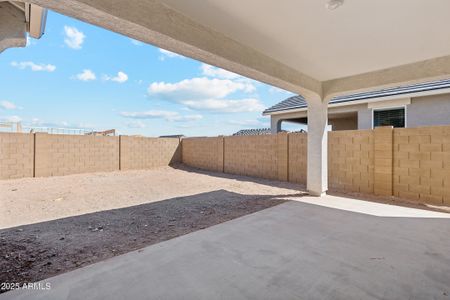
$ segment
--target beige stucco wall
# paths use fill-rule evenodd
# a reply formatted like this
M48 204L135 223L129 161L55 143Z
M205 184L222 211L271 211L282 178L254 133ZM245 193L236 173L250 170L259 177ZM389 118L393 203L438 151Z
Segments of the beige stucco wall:
M336 118L330 119L328 120L328 124L332 126L332 131L352 130L353 130L357 129L358 125L358 121L356 117L352 118Z
M170 164L179 163L181 160L181 151L180 140L177 138L154 138L142 137L120 136L120 170L145 169L149 169L162 166L166 166Z
M37 133L35 136L36 141L35 160L35 176L40 177L66 175L91 172L112 171L119 170L119 137L62 135L43 134Z
M0 135L0 179L9 179L27 177L33 177L34 159L34 136L29 134L15 133L2 133Z
M444 94L440 95L435 95L423 97L411 98L411 104L407 106L407 128L413 128L423 126L450 125L450 94Z

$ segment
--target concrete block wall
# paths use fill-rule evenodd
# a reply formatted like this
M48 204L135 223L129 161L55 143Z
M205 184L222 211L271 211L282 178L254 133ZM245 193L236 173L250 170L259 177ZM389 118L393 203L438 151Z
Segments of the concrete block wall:
M329 189L347 192L357 192L373 194L374 190L374 134L372 130L352 130L348 131L339 131L329 132L328 139L328 175Z
M177 138L152 138L142 137L120 136L120 170L152 169L151 168L159 167L181 162L181 151L180 140Z
M409 129L393 129L393 194L398 197L416 200L425 203L429 203L439 205L450 205L450 126L433 126Z
M147 169L181 162L181 145L179 139L163 138L153 138L122 136L118 137L62 135L54 135L42 133L31 134L13 133L0 133L0 179L10 179L26 177L38 177L57 176L93 172L101 172L137 169Z
M240 175L244 175L277 180L286 181L290 180L291 174L295 174L291 180L299 183L306 183L306 156L301 154L306 152L306 134L292 134L280 133L276 135L246 136L196 138L186 138L182 140L182 160L184 164L202 169Z
M64 135L56 135L41 133L35 133L35 177L57 176L73 174L93 172L112 171L119 170L119 137L90 136Z
M32 177L34 170L34 136L29 134L15 133L0 133L0 179L12 179L26 177Z
M293 182L306 185L307 165L307 133L293 133L288 135L288 178L290 182Z
M277 180L279 177L279 173L278 164L280 159L278 156L278 135L261 135L259 136L233 136L224 138L224 172L232 174L251 176L269 179L273 179ZM280 138L280 142L284 142L283 139Z
M188 138L182 139L182 161L187 165L198 168L218 172L223 172L224 165L223 164L223 157L224 137L199 137L197 138Z

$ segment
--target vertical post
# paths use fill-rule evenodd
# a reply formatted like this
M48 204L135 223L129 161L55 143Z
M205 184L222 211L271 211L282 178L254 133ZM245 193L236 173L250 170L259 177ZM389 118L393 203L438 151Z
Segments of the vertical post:
M119 135L118 140L118 169L119 171L122 170L122 135Z
M318 97L313 99L308 99L308 127L307 150L307 189L310 195L317 196L321 196L328 190L328 163L327 159L328 151L327 136L328 102Z
M375 128L373 133L374 135L374 194L382 196L393 196L393 126L387 126L385 127L379 127Z
M217 171L223 173L224 171L224 157L225 153L224 144L224 138L223 136L219 136L218 138L217 136Z
M288 181L288 134L286 133L278 133L277 136L277 154L278 176L278 180L283 181Z
M279 120L277 116L271 115L271 134L276 134L280 132L281 132L281 126L282 120Z

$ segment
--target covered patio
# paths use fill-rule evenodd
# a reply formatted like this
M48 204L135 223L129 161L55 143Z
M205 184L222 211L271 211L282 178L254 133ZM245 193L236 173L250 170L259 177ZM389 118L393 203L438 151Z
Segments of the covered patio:
M320 196L327 192L327 106L330 99L339 95L447 78L450 74L450 44L447 37L436 32L450 25L448 14L450 3L444 0L435 0L424 2L420 0L376 1L311 0L275 2L267 0L225 1L138 0L129 2L102 0L97 1L79 0L33 0L25 2L53 10L163 48L305 96L308 106L309 125L307 190L313 195ZM9 16L1 19L0 51L10 47L25 45L25 32L31 28L20 21L26 19L26 9L22 14L17 4L26 1L12 1L1 4L1 13Z
M321 202L315 197L290 198L288 202L242 217L94 264L40 282L42 289L18 290L0 294L0 299L234 299L448 299L450 278L449 253L450 242L448 236L450 221L448 214L342 198L326 195ZM45 284L49 284L52 289L45 290Z

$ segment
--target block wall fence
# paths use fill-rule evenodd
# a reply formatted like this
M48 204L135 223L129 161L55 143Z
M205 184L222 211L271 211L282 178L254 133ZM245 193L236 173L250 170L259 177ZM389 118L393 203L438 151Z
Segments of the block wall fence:
M424 203L439 205L450 205L450 126L433 126L410 129L382 127L371 130L357 130L329 132L328 141L328 176L330 191L354 192L388 197L392 196ZM307 144L307 134L295 133L289 134L281 133L276 135L225 137L203 138L187 138L182 140L182 162L187 165L208 170L306 184Z
M190 138L182 138L182 162L186 165L202 169L240 175L244 175L276 180L296 182L302 184L306 184L306 147L307 135L303 133L281 133L274 135L212 137Z
M307 133L281 133L276 135L187 138L182 139L133 137L129 136L112 137L9 133L0 133L0 179L63 175L90 172L143 169L147 169L182 162L187 165L207 170L306 184L307 158ZM383 127L372 130L338 131L329 133L328 174L330 190L398 197L419 202L440 205L450 205L450 126L434 126L410 129Z
M153 138L122 136L115 137L99 136L56 135L41 133L30 134L16 133L0 133L0 179L10 179L26 177L43 177L95 172L103 172L125 170L147 169L181 162L181 144L179 139L171 138Z

